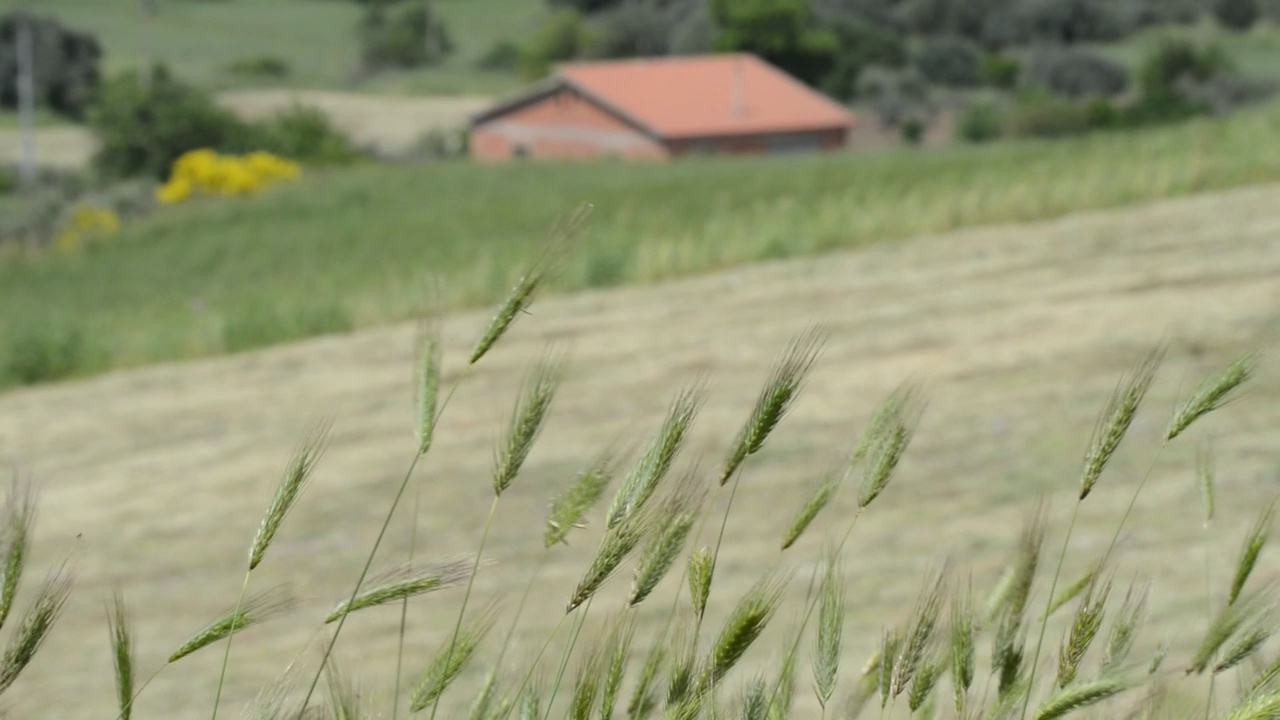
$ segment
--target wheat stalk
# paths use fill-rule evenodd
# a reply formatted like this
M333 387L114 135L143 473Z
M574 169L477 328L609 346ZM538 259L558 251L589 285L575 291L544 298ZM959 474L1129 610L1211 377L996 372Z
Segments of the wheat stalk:
M1035 720L1055 720L1081 708L1096 704L1112 697L1130 688L1132 684L1119 679L1106 678L1084 683L1060 690L1040 704L1034 715Z
M508 429L499 448L493 474L494 495L499 496L508 489L520 470L541 431L563 376L563 363L560 357L543 357L525 382L513 412Z
M1101 675L1110 675L1119 670L1129 656L1136 638L1137 628L1141 622L1145 612L1148 594L1148 588L1144 585L1140 591L1135 586L1131 585L1118 613L1114 616L1104 649L1100 669Z
M1165 440L1170 441L1176 438L1193 423L1205 415L1223 407L1237 397L1236 392L1255 374L1260 357L1259 353L1247 353L1240 356L1216 376L1206 379L1175 411L1166 430Z
M479 338L468 359L468 364L473 365L487 354L520 315L527 311L537 290L543 285L558 256L582 229L593 207L589 203L581 206L567 218L561 218L553 225L543 252L514 286Z
M420 712L429 705L433 705L457 677L473 657L480 643L492 627L495 617L495 609L491 607L469 622L464 622L446 645L435 655L421 675L411 698L410 712Z
M585 516L599 501L613 478L616 470L611 453L604 453L587 469L579 474L574 483L562 494L557 496L552 502L544 534L544 547L550 548L559 543L567 544L567 538L571 530L576 527L581 527Z
M129 616L122 594L117 591L113 595L107 609L107 619L115 682L120 711L120 720L131 720L134 688L134 638Z
M274 493L250 548L248 564L248 570L254 570L261 562L270 544L306 487L312 476L316 465L324 451L332 424L326 420L315 424L308 432L291 459Z
M734 441L720 472L719 481L721 486L725 485L745 459L761 450L769 435L792 406L809 372L812 368L825 342L826 332L820 325L806 331L793 340L777 361L750 414Z
M940 618L945 595L945 585L948 566L944 565L926 584L925 590L918 598L895 658L889 682L890 699L895 699L908 688L910 681L924 663L933 645Z
M8 690L22 672L30 663L47 638L53 626L63 612L72 588L72 577L61 567L54 571L43 581L0 658L0 695Z
M844 472L831 470L821 477L817 487L794 517L782 541L781 549L785 550L790 548L801 536L817 516L832 500L839 485Z
M665 633L656 639L649 652L634 685L626 709L626 717L630 720L639 720L649 715L658 703L653 693L655 682L667 656L666 651L667 647L665 643Z
M36 497L33 487L15 472L10 492L6 499L3 538L3 565L0 578L0 628L4 625L11 613L20 584L30 546L36 515Z
M167 662L173 663L195 652L229 637L250 627L260 624L293 608L296 603L279 586L248 597L234 610L216 619L198 631L171 653Z
M1260 553L1269 539L1275 506L1274 501L1266 506L1246 537L1239 555L1228 598L1228 604L1235 604L1247 581L1255 567Z
M816 648L813 660L813 669L815 688L819 702L824 711L835 691L838 674L847 598L844 580L839 568L839 553L833 549L829 551L826 563L826 573L820 588L819 617L817 628Z
M606 514L606 528L611 530L642 509L654 494L669 471L675 459L687 440L689 431L705 399L705 386L700 380L681 389L670 405L659 430L638 462L628 473L611 502Z
M709 599L710 586L713 578L713 560L710 548L702 547L693 551L689 559L687 573L688 586L691 606L699 619L703 616Z
M641 553L636 569L628 604L632 608L645 600L666 575L679 556L696 521L701 514L703 496L693 485L696 475L696 470L685 476L680 488L664 505L657 514L665 520L653 532Z
M1105 608L1111 589L1111 583L1109 580L1099 586L1091 582L1080 601L1059 655L1058 675L1056 681L1057 688L1064 689L1074 682L1083 659L1101 629Z
M653 526L653 519L646 515L634 517L606 532L593 559L571 597L566 608L566 614L571 612L594 595L651 530Z
M603 666L603 678L601 683L599 717L605 720L612 719L619 699L627 663L636 631L635 615L624 612L619 618L611 632Z
M975 625L976 619L972 603L972 595L971 588L962 593L958 589L951 601L950 643L951 675L953 688L955 712L959 715L965 710L968 690L972 687L975 671Z
M327 625L347 614L368 608L403 600L455 586L470 577L473 562L470 558L431 564L419 567L403 566L387 572L354 598L342 602L323 620Z

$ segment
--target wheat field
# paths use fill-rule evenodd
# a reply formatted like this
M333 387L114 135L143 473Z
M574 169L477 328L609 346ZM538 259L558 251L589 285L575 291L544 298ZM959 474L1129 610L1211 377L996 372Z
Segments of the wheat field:
M1138 419L1077 523L1067 575L1104 548L1133 486L1152 457L1170 410L1190 385L1243 350L1274 348L1280 337L1280 186L1266 186L1026 225L984 228L809 259L779 261L696 279L541 300L458 387L420 469L419 557L449 558L475 550L489 500L492 453L523 376L551 343L568 351L568 374L542 436L498 511L472 604L503 596L508 617L539 553L548 500L610 443L627 450L655 430L673 394L704 373L710 390L680 465L713 473L780 349L811 321L825 321L831 336L794 411L747 467L730 520L709 614L717 619L762 572L777 565L796 571L790 594L801 593L825 538L842 533L855 503L845 491L796 547L780 553L781 533L824 469L852 446L874 408L902 380L922 381L929 403L896 481L856 525L846 555L851 615L844 634L847 657L864 658L877 647L884 624L901 621L926 572L947 554L983 588L990 586L1036 496L1050 499L1056 546L1095 419L1124 369L1161 338L1169 342L1168 358ZM14 717L104 718L115 712L104 600L118 586L137 615L139 673L147 676L185 638L236 603L247 550L279 474L310 422L331 416L334 435L313 480L254 583L286 582L301 602L294 613L236 636L222 706L237 712L299 655L316 662L319 622L350 590L413 451L412 370L417 328L408 323L218 359L147 368L0 395L0 462L29 470L41 490L30 578L71 555L77 581L67 612L35 661L7 695ZM1249 392L1163 453L1123 537L1120 579L1139 571L1154 582L1151 621L1138 647L1150 650L1163 632L1204 625L1202 539L1194 476L1194 443L1211 436L1220 468L1215 557L1230 557L1255 510L1280 490L1280 376L1266 364ZM600 535L602 508L544 568L513 641L511 661L529 660L558 618ZM354 615L334 652L378 707L386 707L396 655L398 607ZM163 671L139 698L138 716L181 719L207 716L218 682L221 645ZM406 654L408 682L450 632L460 592L450 591L410 602ZM446 386L454 380L489 313L469 312L444 319ZM678 585L666 579L641 617L636 652L646 651ZM374 565L396 564L408 554L407 498ZM443 717L455 717L470 701L484 658L444 698ZM596 599L588 636L626 592L628 568ZM767 666L791 624L784 615L747 659ZM816 707L802 679L796 708L804 718ZM1264 552L1258 573L1274 577L1280 559Z

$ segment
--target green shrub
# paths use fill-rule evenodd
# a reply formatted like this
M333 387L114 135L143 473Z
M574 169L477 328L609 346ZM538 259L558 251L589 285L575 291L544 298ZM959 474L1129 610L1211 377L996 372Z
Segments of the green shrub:
M1111 101L1104 97L1093 97L1085 105L1086 122L1091 129L1110 129L1119 126L1121 121L1121 113Z
M882 124L888 127L898 127L911 118L922 122L936 112L928 84L915 68L903 70L873 66L866 69L859 77L858 96L868 102Z
M1010 90L1016 87L1022 72L1022 66L1018 59L1001 53L990 53L983 57L982 73L985 84L1003 90Z
M717 31L712 46L715 51L746 52L753 53L809 85L818 86L829 71L838 50L838 38L832 30L819 24L806 0L710 0L709 7L713 24Z
M165 180L174 161L189 150L205 147L224 152L244 152L254 149L253 127L229 111L216 105L210 94L173 78L164 66L156 66L146 84L136 72L127 72L104 83L99 101L89 114L89 126L97 135L100 145L93 159L94 167L104 176L111 179L145 175L160 180Z
M957 127L957 136L963 141L973 143L982 143L996 139L1003 133L1004 118L999 108L991 102L972 104L965 108L958 118Z
M1222 26L1232 31L1241 32L1248 30L1259 20L1261 13L1258 0L1214 0L1212 8L1215 17Z
M922 143L927 127L924 120L917 116L910 116L903 120L899 125L899 132L902 139L906 144L914 146Z
M592 58L617 58L659 56L668 54L673 33L683 16L683 8L666 6L661 0L635 0L616 7L605 9L591 16L589 21L596 30L597 39L588 52Z
M952 36L964 38L972 42L981 42L985 40L990 16L1001 11L1001 6L1010 4L1009 0L907 0L898 4L898 16L912 34L924 37Z
M89 369L93 356L80 325L67 319L34 318L13 319L21 324L15 327L11 326L1 335L3 346L0 356L0 384L11 383L27 385L63 379Z
M1124 25L1131 33L1149 28L1173 25L1192 25L1199 21L1204 12L1205 4L1202 0L1123 0L1119 5L1119 11Z
M1175 37L1165 37L1142 58L1138 74L1140 90L1144 96L1157 97L1174 96L1179 93L1179 83L1184 81L1203 82L1231 70L1231 63L1222 48L1215 44L1201 46L1188 39Z
M1040 48L1033 55L1027 67L1026 75L1028 80L1058 94L1073 98L1096 96L1114 96L1123 93L1129 85L1129 71L1125 66L1095 53L1075 48Z
M521 51L519 45L510 40L499 40L477 60L476 65L478 69L486 71L495 71L508 72L515 71L520 65Z
M101 83L102 48L95 36L68 28L54 18L37 16L18 11L0 16L0 107L12 109L17 107L18 98L16 45L19 25L23 24L30 28L33 47L35 100L37 105L74 120L82 120L93 101Z
M1088 108L1085 104L1068 98L1036 95L1020 99L1010 111L1008 118L1008 130L1013 137L1035 138L1058 138L1084 134L1092 129Z
M959 37L951 36L927 38L914 54L913 64L928 82L949 87L975 87L981 85L983 80L983 57L979 48L971 42Z
M581 55L597 41L597 32L586 24L582 15L572 8L561 8L547 15L523 49L520 64L521 75L528 80L538 79L547 75L555 63L569 60Z
M4 195L12 193L19 187L19 176L17 170L10 168L4 167L0 169L0 195Z
M1017 27L1013 32L1021 42L1046 42L1058 44L1070 44L1090 42L1105 42L1117 40L1125 34L1125 25L1115 0L1020 0L1010 16Z
M253 127L256 148L310 165L339 165L353 162L361 156L352 146L348 138L333 125L328 115L318 109L295 104L288 109L262 121Z
M452 38L442 20L428 15L429 11L426 5L416 2L403 7L389 9L380 3L371 4L362 17L358 29L362 63L367 70L402 69L437 65L454 50Z
M238 60L232 63L227 67L227 71L231 74L254 78L282 78L291 75L291 68L287 61L275 56L266 55Z
M822 80L822 87L829 95L844 100L851 100L857 97L858 78L867 67L876 66L895 68L902 68L908 60L905 42L902 36L890 28L880 27L864 21L844 20L836 23L832 26L838 41L838 48L835 53L831 67Z

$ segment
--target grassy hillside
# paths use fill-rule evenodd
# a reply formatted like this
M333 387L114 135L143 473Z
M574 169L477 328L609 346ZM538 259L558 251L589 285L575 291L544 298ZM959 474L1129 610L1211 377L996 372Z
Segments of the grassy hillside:
M492 462L521 380L552 342L572 351L566 379L524 468L500 503L469 608L503 600L497 625L443 702L439 718L462 718L501 645L535 565L546 559L516 628L499 689L513 693L595 553L618 478L565 546L541 552L547 506L602 449L614 445L629 470L680 387L705 372L712 383L666 488L691 469L710 487L707 525L687 547L713 546L730 491L712 480L779 352L810 321L827 320L832 335L793 408L746 467L726 530L703 637L706 648L744 590L769 568L795 569L784 606L724 687L727 700L760 668L773 679L786 641L799 629L803 592L825 543L838 541L853 521L865 465L857 467L796 547L780 552L781 535L824 473L852 448L870 415L899 381L919 379L929 403L891 485L855 523L843 561L850 589L839 694L841 705L885 628L905 622L930 566L950 555L961 586L970 574L979 609L1014 549L1023 517L1042 492L1051 503L1050 534L1029 610L1032 646L1094 426L1123 372L1159 338L1170 340L1169 353L1127 436L1077 518L1062 582L1067 584L1102 554L1144 472L1150 477L1121 538L1106 624L1085 667L1090 680L1131 580L1152 581L1149 610L1132 655L1139 681L1160 640L1171 642L1163 676L1173 690L1202 696L1209 678L1182 671L1210 621L1206 594L1220 608L1248 527L1277 490L1280 378L1272 355L1237 398L1158 452L1172 408L1241 351L1277 348L1280 205L1274 185L1080 216L1053 223L968 231L871 248L818 261L798 259L677 282L658 290L637 287L540 300L471 372L461 371L493 308L448 316L442 323L444 390L465 373L414 479L422 488L416 558L436 560L476 551L492 492ZM186 638L235 604L244 576L245 552L291 451L312 419L334 417L332 444L253 580L251 592L286 583L300 606L235 640L220 717L232 718L297 658L304 690L328 636L320 621L351 589L413 453L413 323L258 352L0 395L0 465L21 461L39 484L41 505L23 591L30 594L44 572L74 552L75 593L45 646L3 699L15 718L109 719L115 716L103 597L119 587L135 614L139 684ZM365 707L389 719L401 608L397 604L354 615L334 652L365 691ZM218 644L166 668L142 694L135 718L209 719L224 648ZM447 638L464 590L456 588L410 602L404 656L405 696ZM684 552L652 598L637 608L638 631L629 673L634 677L672 607L688 618ZM579 650L586 651L624 601L636 562L628 560L590 609ZM375 574L409 555L412 491L406 494L376 558ZM1209 438L1218 470L1215 519L1206 532L1195 481L1197 452ZM796 674L795 720L820 717L811 689L811 622ZM1042 657L1043 680L1049 682L1072 603L1054 616ZM1245 591L1268 587L1280 565L1273 534ZM1246 664L1218 678L1217 699L1225 706L1257 670ZM1122 718L1146 691L1137 688L1106 709L1088 708L1069 718ZM566 623L542 663L549 684L573 624ZM978 699L991 677L982 658L973 692ZM101 295L147 292L126 280ZM1274 638L1254 659L1265 665L1276 656ZM939 717L950 718L950 689L943 685ZM578 662L573 659L559 698L567 698ZM987 633L977 645L980 658L993 646Z
M359 4L342 0L223 0L215 3L192 0L159 0L160 11L149 28L141 22L138 0L40 0L40 11L53 13L72 26L96 34L105 46L108 72L136 66L149 52L170 65L182 78L211 87L264 84L262 79L240 79L226 71L236 61L271 56L287 61L293 74L279 83L299 87L337 87L346 84L357 62L358 50L354 31L360 12ZM473 71L474 61L499 39L518 37L527 28L529 16L541 8L539 0L437 0L458 49L443 66L406 75L379 79L380 88L413 82L417 87L452 92L482 92L499 90L517 82L514 78Z
M1258 151L1280 138L1280 108L1273 107L1229 118L1134 134L1101 135L1069 141L824 157L705 159L663 165L535 164L488 167L464 163L395 168L375 167L309 177L242 202L208 202L167 210L79 256L0 261L0 306L7 308L0 343L10 384L18 377L15 366L49 361L74 375L110 367L209 355L306 335L405 318L419 310L428 277L443 278L443 298L452 306L490 301L502 294L537 250L544 230L557 214L588 200L596 205L587 243L555 282L562 289L661 279L766 259L853 247L978 224L1015 222L1205 190L1280 179L1276 158Z

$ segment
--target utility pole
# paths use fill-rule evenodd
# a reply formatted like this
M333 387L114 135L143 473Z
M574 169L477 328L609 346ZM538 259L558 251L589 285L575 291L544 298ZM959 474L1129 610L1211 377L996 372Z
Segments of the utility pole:
M19 19L16 30L17 74L17 85L20 122L20 159L19 168L21 182L28 187L34 186L36 179L36 151L34 57L33 18L24 13Z

